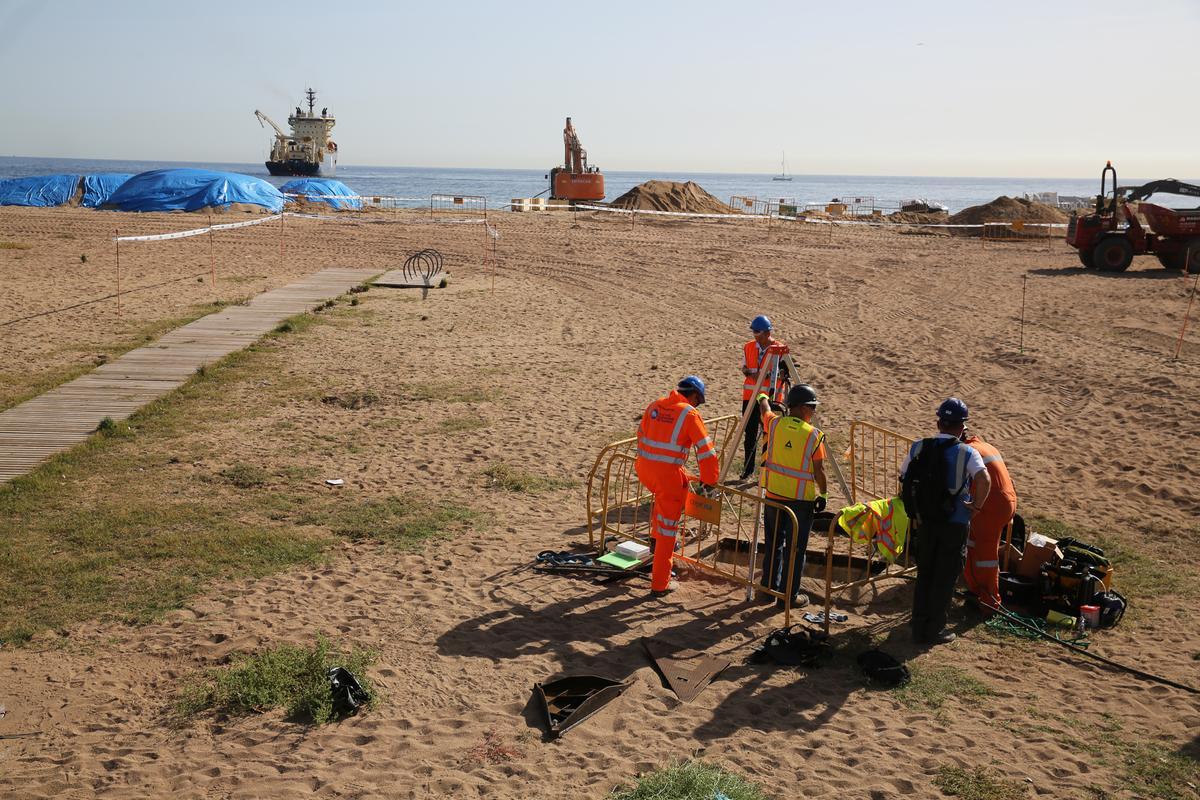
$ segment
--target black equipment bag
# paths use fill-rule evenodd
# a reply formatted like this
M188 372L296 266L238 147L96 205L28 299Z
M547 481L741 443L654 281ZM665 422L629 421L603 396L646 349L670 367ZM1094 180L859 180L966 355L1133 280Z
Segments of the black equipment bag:
M825 634L804 629L795 624L788 627L775 630L768 634L763 643L752 651L749 661L756 664L771 663L787 666L816 666L819 659L828 652L828 645Z
M889 687L897 687L908 683L911 677L909 669L890 655L878 649L872 649L860 654L857 659L857 663L867 677L869 681Z
M1065 559L1058 563L1043 565L1040 571L1042 597L1048 607L1065 614L1075 616L1079 614L1080 606L1090 604L1097 593L1103 590L1102 576L1097 575L1093 568L1086 564Z
M1121 619L1127 607L1127 602L1123 595L1114 590L1099 591L1091 600L1089 604L1099 606L1100 611L1099 628L1113 628Z
M922 524L938 524L947 522L953 514L955 500L965 487L961 486L957 491L951 492L948 487L952 485L949 466L945 454L950 447L959 443L957 439L947 438L926 438L921 441L916 456L912 458L902 479L901 497L908 515L917 521L917 528ZM956 481L960 476L953 476Z

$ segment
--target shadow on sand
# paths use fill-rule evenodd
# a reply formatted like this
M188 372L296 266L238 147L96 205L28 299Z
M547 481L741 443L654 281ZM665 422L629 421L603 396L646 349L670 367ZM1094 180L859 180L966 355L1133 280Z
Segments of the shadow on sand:
M884 623L832 631L830 655L818 668L800 668L754 665L746 661L759 634L783 624L773 606L740 602L734 596L706 597L697 604L673 599L650 600L644 579L617 586L593 586L580 581L579 594L543 605L536 600L554 578L522 569L492 575L492 598L506 607L465 620L439 637L437 644L439 654L505 660L537 654L551 656L562 672L602 675L622 681L650 664L639 640L646 635L730 659L733 663L704 694L721 698L710 719L697 727L693 735L702 740L718 739L744 728L759 730L817 730L836 714L851 693L868 685L856 666L857 655L875 644L903 662L921 653L908 635L908 582L884 588L865 600L859 610L883 615ZM542 727L537 707L530 703L523 714L530 727ZM512 601L513 592L523 592L528 602ZM529 684L555 675L530 675Z

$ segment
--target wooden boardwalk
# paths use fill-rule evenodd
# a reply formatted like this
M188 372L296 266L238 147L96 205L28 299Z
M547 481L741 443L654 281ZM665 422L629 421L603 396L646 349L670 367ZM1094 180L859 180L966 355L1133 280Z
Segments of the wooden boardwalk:
M200 367L248 346L289 317L313 308L316 304L340 295L378 273L374 270L326 269L298 282L261 294L242 306L231 306L178 328L149 345L131 351L89 373L0 414L0 484L31 471L44 460L85 440L106 416L119 421L185 383Z

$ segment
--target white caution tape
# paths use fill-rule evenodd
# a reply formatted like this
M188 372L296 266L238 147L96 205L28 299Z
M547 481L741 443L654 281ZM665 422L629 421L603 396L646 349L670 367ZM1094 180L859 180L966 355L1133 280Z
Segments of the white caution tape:
M281 219L284 214L277 214L257 219L235 223L230 223L189 230L156 235L128 236L113 237L114 242L140 242L159 241L186 238L205 234L211 231L227 230L252 226Z

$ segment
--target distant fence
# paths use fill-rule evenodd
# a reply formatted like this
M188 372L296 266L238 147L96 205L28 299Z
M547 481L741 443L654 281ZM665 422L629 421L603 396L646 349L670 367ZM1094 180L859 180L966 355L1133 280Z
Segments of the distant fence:
M487 220L487 201L485 196L466 195L431 194L429 204L431 218L439 213L446 214L477 216Z

